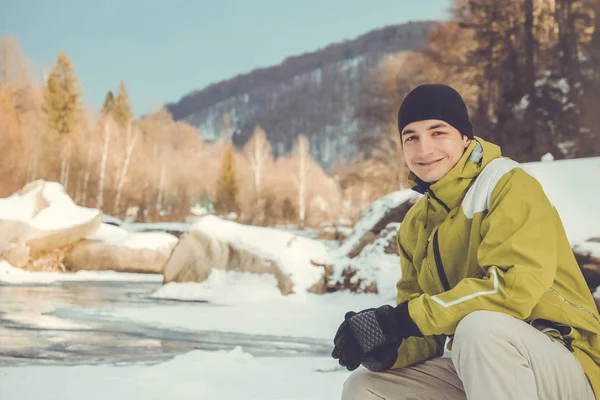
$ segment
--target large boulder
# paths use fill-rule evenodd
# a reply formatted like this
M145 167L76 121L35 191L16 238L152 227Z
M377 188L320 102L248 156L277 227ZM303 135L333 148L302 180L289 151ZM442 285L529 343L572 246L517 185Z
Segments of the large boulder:
M259 227L246 226L212 216L204 216L193 226L191 230L181 238L166 266L164 274L164 282L202 282L207 279L213 269L261 274L271 274L276 278L278 286L282 294L287 294L304 291L323 293L323 277L324 271L311 262L312 258L326 259L327 251L324 245L320 242L275 229Z
M109 270L119 272L163 274L166 264L178 240L175 236L163 232L129 233L121 228L103 224L99 231L87 239L75 244L65 255L63 262L67 270L71 271L88 270Z
M58 183L39 180L27 184L19 191L7 198L0 199L0 253L5 255L1 257L13 258L18 251L16 264L22 264L25 258L36 258L63 246L70 245L81 240L97 231L101 224L101 212L98 210L77 206L65 192L64 187Z
M263 258L247 250L235 246L230 243L220 241L200 231L191 231L180 240L166 266L164 273L164 282L203 282L208 278L213 268L228 271L239 271L258 274L265 273L271 274L276 278L280 291L284 294L291 294L294 286L292 280L279 269L273 260Z

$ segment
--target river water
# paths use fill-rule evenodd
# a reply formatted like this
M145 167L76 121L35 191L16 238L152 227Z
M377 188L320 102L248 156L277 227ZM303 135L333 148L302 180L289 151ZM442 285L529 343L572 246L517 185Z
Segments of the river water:
M138 307L143 308L168 305L174 307L182 305L189 307L191 303L153 299L148 296L159 287L159 283L74 282L39 286L0 286L0 365L67 364L98 364L107 363L121 365L132 363L142 363L153 364L163 362L176 356L196 349L209 350L231 350L237 345L255 356L328 355L330 351L328 343L314 339L241 334L210 331L191 331L146 325L126 320L114 320L94 314L94 310L100 308ZM197 310L192 317L201 318L203 309L215 306L205 302L192 303Z

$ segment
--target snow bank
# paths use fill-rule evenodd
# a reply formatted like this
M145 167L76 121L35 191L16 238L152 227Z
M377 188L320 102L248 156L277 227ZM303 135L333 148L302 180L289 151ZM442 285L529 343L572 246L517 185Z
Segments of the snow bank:
M123 228L103 223L96 233L86 238L88 239L102 241L107 244L116 246L125 247L132 249L144 249L159 250L167 248L172 248L178 241L177 237L164 232L147 232L131 233Z
M28 271L13 267L9 263L0 260L0 284L51 284L57 282L90 281L115 281L138 282L152 282L159 283L163 281L163 276L156 274L143 274L121 273L110 271L80 271L73 273L49 272L36 272Z
M587 242L582 242L575 246L574 249L575 250L581 253L588 253L593 257L600 259L600 242L585 241Z
M522 166L535 177L536 177L543 187L546 194L561 216L565 229L571 245L578 244L592 237L600 237L600 179L600 157L586 158L544 162L524 163Z
M60 398L93 400L120 399L138 399L161 400L167 399L190 400L204 399L223 400L238 399L259 400L321 400L339 398L344 381L350 373L336 365L336 361L328 357L297 357L293 358L275 357L256 358L237 347L230 351L196 351L179 356L168 362L152 366L138 365L112 366L107 365L93 366L50 366L0 367L3 397L15 400L26 399L46 400Z
M80 225L89 222L98 216L100 211L93 209L77 206L66 193L62 185L55 182L36 181L27 185L21 190L22 194L18 192L7 198L0 199L0 219L21 221L35 228L46 231L62 229ZM38 203L40 198L47 203L43 204Z
M200 231L218 240L229 243L238 248L243 249L255 254L264 259L270 259L277 263L282 272L290 277L297 292L303 292L314 284L322 277L323 269L311 265L311 260L327 261L329 257L326 246L321 242L277 229L242 225L234 222L221 219L215 216L210 215L202 218L190 229Z

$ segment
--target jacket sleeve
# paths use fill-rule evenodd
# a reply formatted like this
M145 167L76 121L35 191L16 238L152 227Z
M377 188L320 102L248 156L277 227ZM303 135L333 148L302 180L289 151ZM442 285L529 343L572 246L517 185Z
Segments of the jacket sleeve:
M557 245L560 217L549 201L538 181L519 167L507 173L500 179L489 197L488 212L481 221L481 242L477 251L477 260L482 271L480 277L463 279L452 289L435 296L422 295L411 300L408 307L411 317L423 334L453 334L460 320L473 311L486 310L502 312L522 320L527 318L544 293L549 289L554 280L557 267Z
M437 335L437 336L411 337L403 341L398 351L398 357L393 367L394 369L401 368L425 361L442 355L446 337L445 335ZM417 281L416 271L411 259L402 246L400 238L401 227L396 238L399 252L401 268L401 278L397 284L397 304L416 297L423 293Z

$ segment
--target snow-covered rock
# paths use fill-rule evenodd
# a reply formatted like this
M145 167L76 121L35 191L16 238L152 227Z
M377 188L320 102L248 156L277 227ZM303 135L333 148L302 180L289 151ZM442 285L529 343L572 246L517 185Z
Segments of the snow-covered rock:
M405 189L390 193L372 203L355 226L353 232L333 254L334 257L346 256L352 253L359 253L358 246L364 248L364 241L369 242L391 222L400 222L408 210L412 205L414 200L418 199L420 195L409 189Z
M0 199L0 251L5 250L12 243L20 242L29 249L30 253L33 257L43 253L78 241L95 232L101 224L101 214L98 210L77 206L66 193L63 186L57 183L38 180L25 185L21 190L7 198Z
M279 289L285 294L309 291L320 292L323 285L324 270L314 265L329 261L326 246L318 241L295 235L289 232L271 228L247 226L209 215L201 218L181 240L174 250L165 270L165 282L201 282L207 279L212 269L230 270L263 274L267 273L275 276Z
M401 221L420 195L409 189L393 192L373 202L356 224L352 233L337 250L332 251L332 263L328 270L327 285L329 291L342 290L349 290L359 292L378 292L385 296L393 296L395 285L400 277L399 259L396 248L395 237Z
M146 273L162 274L173 249L179 240L169 233L159 232L131 233L121 228L108 224L103 224L98 231L84 240L76 244L65 255L64 264L70 271L89 270L109 270L119 272Z

